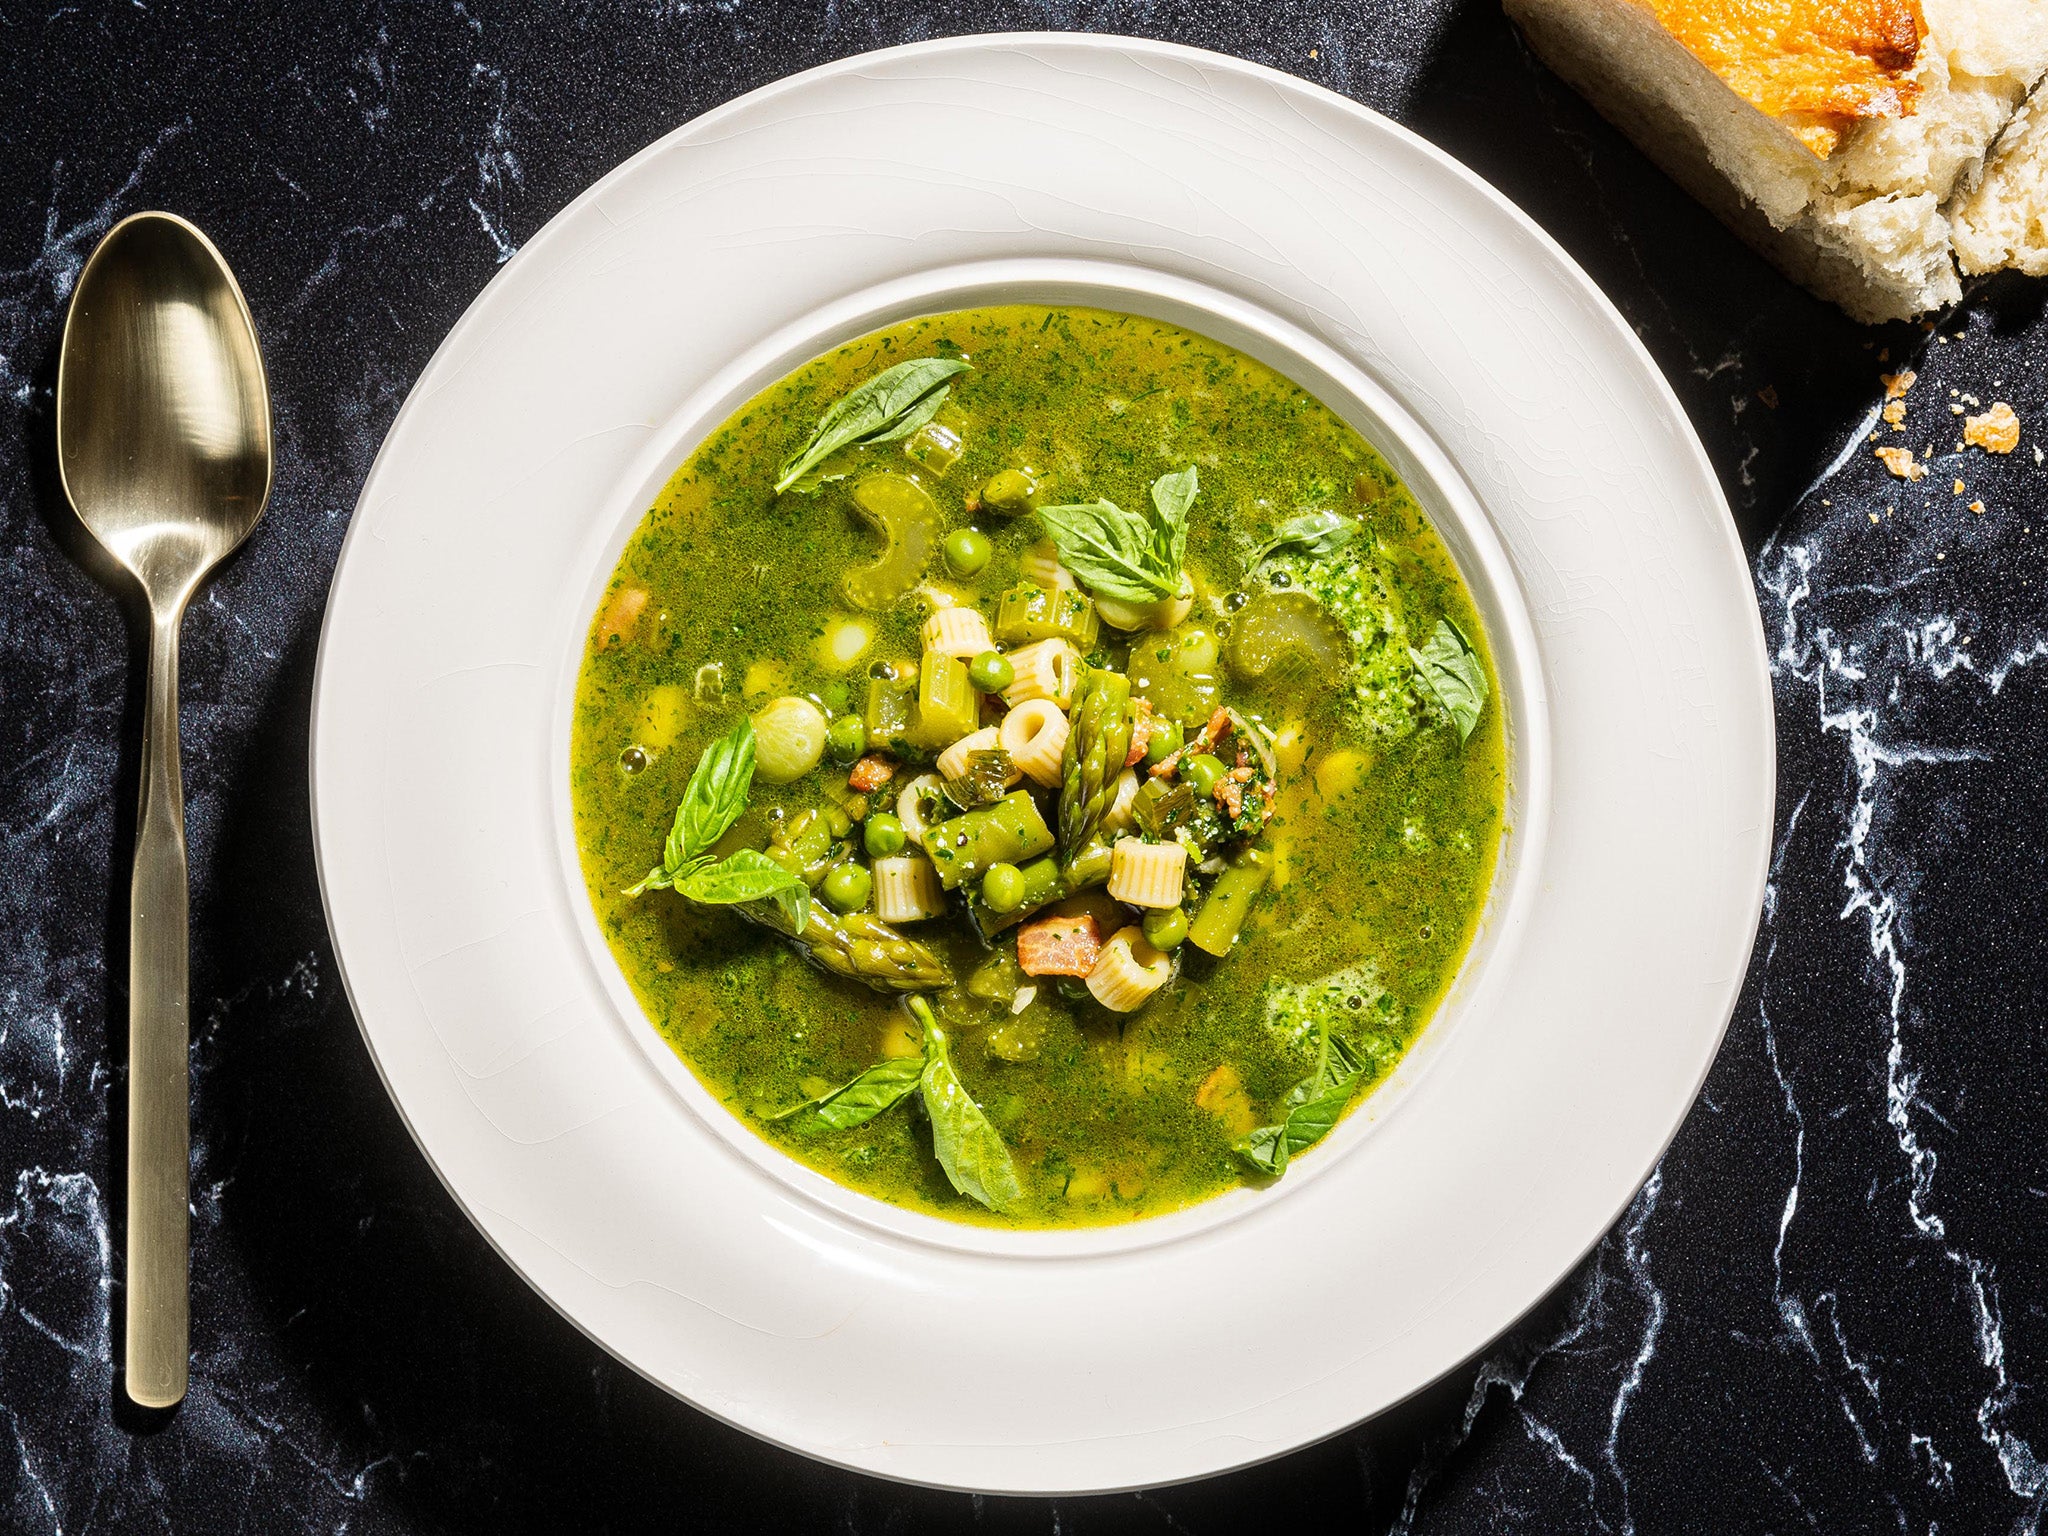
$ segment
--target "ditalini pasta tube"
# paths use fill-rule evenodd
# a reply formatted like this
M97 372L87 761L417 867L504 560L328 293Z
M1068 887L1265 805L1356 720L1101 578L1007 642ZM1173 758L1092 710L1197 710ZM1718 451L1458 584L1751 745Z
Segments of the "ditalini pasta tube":
M1062 757L1069 733L1069 722L1058 706L1048 699L1034 699L1011 708L999 727L1000 746L1010 753L1014 766L1040 785L1050 787L1060 784L1062 776Z
M999 726L988 726L958 740L937 757L935 767L941 779L953 779L967 770L970 756L977 751L1007 750L1001 742ZM1006 784L1014 784L1023 776L1014 761Z
M994 645L986 620L978 609L966 606L935 609L924 621L921 633L922 644L925 651L967 660L993 649Z
M1019 575L1043 587L1057 589L1073 589L1077 584L1075 578L1059 561L1056 548L1050 540L1045 540L1032 548L1019 561Z
M1147 942L1140 927L1130 926L1119 931L1105 945L1086 979L1087 989L1103 1007L1126 1014L1140 1007L1171 977L1172 959Z
M1187 853L1179 843L1146 843L1134 838L1121 838L1114 846L1108 886L1109 895L1125 904L1150 909L1162 909L1179 906L1184 890Z
M1063 710L1074 701L1074 685L1081 680L1081 655L1069 640L1043 640L1010 653L1010 665L1017 670L1016 680L1003 690L1003 702L1007 704L1028 704L1034 699L1049 699Z
M875 858L872 863L874 912L885 923L904 923L925 920L942 915L946 908L946 897L936 870L928 858L908 853Z
M926 813L928 809L943 804L943 784L938 774L926 773L913 778L898 795L896 811L909 842L922 846L930 819Z

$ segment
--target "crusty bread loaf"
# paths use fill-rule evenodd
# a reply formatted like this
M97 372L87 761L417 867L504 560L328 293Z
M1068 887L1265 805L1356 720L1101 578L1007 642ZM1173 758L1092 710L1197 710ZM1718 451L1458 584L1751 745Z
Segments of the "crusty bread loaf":
M1796 280L1865 321L1908 318L1950 304L1960 296L1950 212L1979 198L1996 204L2007 184L2031 184L2020 163L2004 178L1984 174L1985 154L2048 66L2048 0L1627 0L1504 0L1534 49L1690 191ZM1973 251L1992 249L2002 227L1987 207L1972 226L1984 235Z
M1963 271L1972 275L2010 267L2034 276L2048 276L2048 86L2043 86L2015 116L1995 146L1980 184L1960 199L1951 216L1957 255Z

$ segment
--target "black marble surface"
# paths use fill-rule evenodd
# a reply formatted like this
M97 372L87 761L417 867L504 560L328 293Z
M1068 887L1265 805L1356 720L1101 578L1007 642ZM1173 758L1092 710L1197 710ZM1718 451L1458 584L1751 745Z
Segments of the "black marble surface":
M991 1L685 0L643 5L7 4L0 5L0 1530L23 1531L1083 1531L2033 1531L2048 1493L2048 1133L2043 581L2048 479L2031 446L2048 415L2041 284L1981 286L1937 331L1857 329L1753 260L1524 52L1490 0ZM304 740L323 592L361 479L412 378L494 268L593 177L689 116L795 69L886 43L1006 27L1098 28L1192 41L1271 63L1393 113L1480 171L1548 228L1609 292L1670 376L1723 478L1752 559L1775 674L1781 766L1777 861L1752 976L1706 1090L1659 1171L1581 1272L1482 1360L1379 1421L1270 1466L1191 1488L1052 1502L971 1499L867 1481L769 1449L672 1401L577 1336L482 1244L420 1159L374 1075L335 978L310 862ZM119 1312L122 934L141 672L135 624L75 535L51 466L54 351L78 265L115 218L146 205L179 209L211 232L242 276L271 364L282 458L268 518L187 619L183 695L194 912L194 1382L179 1413L151 1418L120 1407L109 1316ZM1867 451L1884 366L1918 368L1905 443L1934 447L1933 475L1913 487L1888 478ZM1962 394L2014 403L2029 439L2010 459L1953 453Z

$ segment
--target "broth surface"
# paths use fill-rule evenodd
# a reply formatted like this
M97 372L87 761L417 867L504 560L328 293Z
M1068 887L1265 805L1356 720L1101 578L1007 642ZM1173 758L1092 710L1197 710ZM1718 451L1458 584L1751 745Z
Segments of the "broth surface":
M1231 1147L1253 1125L1270 1121L1311 1064L1315 1044L1290 1025L1307 987L1339 1006L1351 1042L1383 1078L1430 1018L1470 944L1492 880L1506 789L1506 753L1497 686L1469 739L1427 715L1406 658L1443 618L1460 627L1493 680L1484 629L1444 545L1380 455L1327 408L1277 373L1223 345L1161 322L1082 308L1002 306L922 318L855 340L801 367L739 408L676 471L628 543L591 630L573 715L572 794L582 864L598 922L649 1018L705 1085L755 1132L830 1178L877 1198L957 1220L1015 1226L1095 1224L1160 1213L1257 1179ZM845 1131L819 1131L770 1117L917 1041L898 999L814 969L779 934L666 892L622 895L650 867L701 750L772 696L809 696L831 716L859 710L871 663L918 655L922 600L867 614L848 606L843 576L878 559L880 540L851 510L847 489L876 468L913 476L956 528L972 524L993 541L993 560L969 582L933 560L926 582L989 613L1043 532L1031 515L1008 520L968 512L969 497L997 471L1029 466L1061 501L1141 506L1153 479L1191 463L1201 471L1186 560L1197 591L1193 618L1230 647L1247 595L1306 590L1374 644L1347 684L1295 663L1224 683L1229 700L1306 750L1281 782L1268 838L1277 869L1233 952L1213 961L1184 946L1179 976L1139 1012L1117 1016L1044 984L1020 1014L953 990L937 998L962 1081L1006 1140L1027 1191L1022 1205L997 1215L953 1192L916 1114L902 1108ZM776 470L840 394L904 357L965 357L934 435L842 451L816 487L775 496ZM1335 571L1290 556L1253 573L1252 553L1282 521L1323 509L1361 520L1351 560ZM757 782L738 834L760 847L774 815L828 804L846 778L829 763L787 787ZM989 955L966 923L943 918L905 931L945 951L963 982ZM874 634L855 658L834 657L829 643L850 618ZM1103 646L1137 674L1139 645L1103 629ZM617 624L616 596L636 587L650 596L629 625ZM930 448L957 433L958 461Z

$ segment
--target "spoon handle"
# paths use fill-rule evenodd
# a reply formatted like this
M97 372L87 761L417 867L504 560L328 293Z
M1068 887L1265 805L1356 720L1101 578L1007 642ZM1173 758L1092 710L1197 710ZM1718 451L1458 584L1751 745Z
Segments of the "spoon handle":
M183 607L153 615L130 916L130 1003L126 1326L126 1390L132 1401L147 1407L172 1407L184 1396L188 1373L189 1116L188 881L178 722L178 644Z

